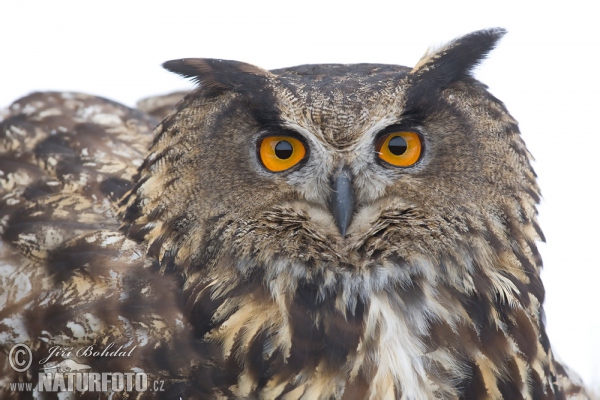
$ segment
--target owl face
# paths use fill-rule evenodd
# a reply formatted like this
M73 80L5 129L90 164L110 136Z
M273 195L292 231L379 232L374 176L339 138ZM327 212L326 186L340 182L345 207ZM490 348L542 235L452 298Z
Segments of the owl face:
M209 264L215 260L211 240L220 251L227 248L236 259L252 259L252 264L268 268L274 259L312 270L372 271L391 262L417 265L424 259L436 264L445 258L468 260L459 270L466 274L472 266L473 251L483 259L496 258L494 246L507 241L511 224L527 223L534 226L538 191L528 157L516 124L503 105L470 76L470 71L501 36L496 30L468 36L424 57L414 69L391 65L309 65L270 71L231 61L192 59L169 62L164 66L202 83L158 128L159 135L145 165L136 195L143 217L134 222L161 258L182 265ZM476 231L481 234L479 240L464 234Z
M310 65L267 71L241 62L189 58L165 63L166 68L198 80L201 85L178 105L177 109L159 125L157 138L143 167L137 186L124 201L124 219L131 236L147 241L150 254L157 257L165 269L179 269L185 274L209 275L233 268L232 277L258 272L266 280L291 280L293 288L301 281L327 281L346 288L358 286L364 296L387 283L410 284L419 275L434 283L440 281L472 286L473 272L484 268L518 270L524 259L533 270L538 261L531 245L538 236L535 205L539 198L529 155L519 135L517 125L501 103L486 91L486 87L472 78L470 72L503 33L492 30L471 34L425 56L413 69L391 65Z

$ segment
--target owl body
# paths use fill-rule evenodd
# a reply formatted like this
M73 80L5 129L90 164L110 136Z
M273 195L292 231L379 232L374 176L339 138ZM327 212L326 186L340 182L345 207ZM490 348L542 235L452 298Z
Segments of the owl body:
M199 81L199 88L185 96L160 123L151 114L161 118L172 98L144 103L144 113L84 95L38 94L18 104L4 121L2 257L9 269L4 278L4 295L3 324L7 342L30 342L38 361L53 343L73 347L127 340L126 348L136 347L128 359L81 358L77 361L99 371L129 371L137 367L167 383L165 392L140 394L168 398L224 398L277 399L586 398L585 392L554 359L544 327L542 305L545 293L539 275L542 264L534 242L543 238L536 220L539 191L516 121L470 72L504 33L500 29L470 33L426 55L414 68L389 65L308 65L269 71L247 64L224 60L186 59L164 63L166 68ZM5 380L15 379L5 365Z

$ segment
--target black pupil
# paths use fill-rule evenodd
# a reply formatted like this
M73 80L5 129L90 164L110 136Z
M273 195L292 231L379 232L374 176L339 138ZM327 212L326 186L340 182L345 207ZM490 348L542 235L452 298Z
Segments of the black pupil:
M388 146L388 147L391 153L397 156L399 156L405 153L407 149L407 143L406 141L403 137L399 136L395 136L389 141Z
M277 143L275 147L275 154L278 158L282 159L286 159L290 158L293 152L293 148L292 146L288 141L282 140Z

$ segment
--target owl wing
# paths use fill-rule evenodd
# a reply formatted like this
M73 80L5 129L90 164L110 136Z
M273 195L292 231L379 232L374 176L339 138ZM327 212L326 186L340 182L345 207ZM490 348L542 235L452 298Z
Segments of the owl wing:
M158 380L165 369L172 372L164 379L177 380L178 374L187 376L191 349L181 347L189 341L174 338L188 332L181 310L177 278L157 274L158 265L146 256L146 250L139 244L126 238L119 230L118 199L133 186L132 181L153 138L152 130L159 122L154 116L99 97L75 93L33 93L17 101L0 115L0 347L0 387L8 389L11 382L36 382L46 363L62 360L55 349L61 350L64 357L89 366L93 372L145 371ZM33 365L26 371L18 374L11 366L9 356L11 348L17 343L24 343L32 349ZM122 355L89 357L91 351L117 351L121 347ZM180 97L176 95L161 103L159 116Z

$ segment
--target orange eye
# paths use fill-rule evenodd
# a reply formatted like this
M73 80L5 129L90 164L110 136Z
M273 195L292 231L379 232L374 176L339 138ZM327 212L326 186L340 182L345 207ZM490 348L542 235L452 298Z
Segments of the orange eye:
M278 172L286 170L296 165L305 157L306 151L305 147L301 141L295 138L287 136L268 136L261 141L259 151L261 160L264 166L269 170L273 172Z
M414 132L402 132L394 132L384 136L377 142L376 150L380 158L391 165L399 167L406 167L411 166L417 162L420 156L422 148L421 142L419 136Z

